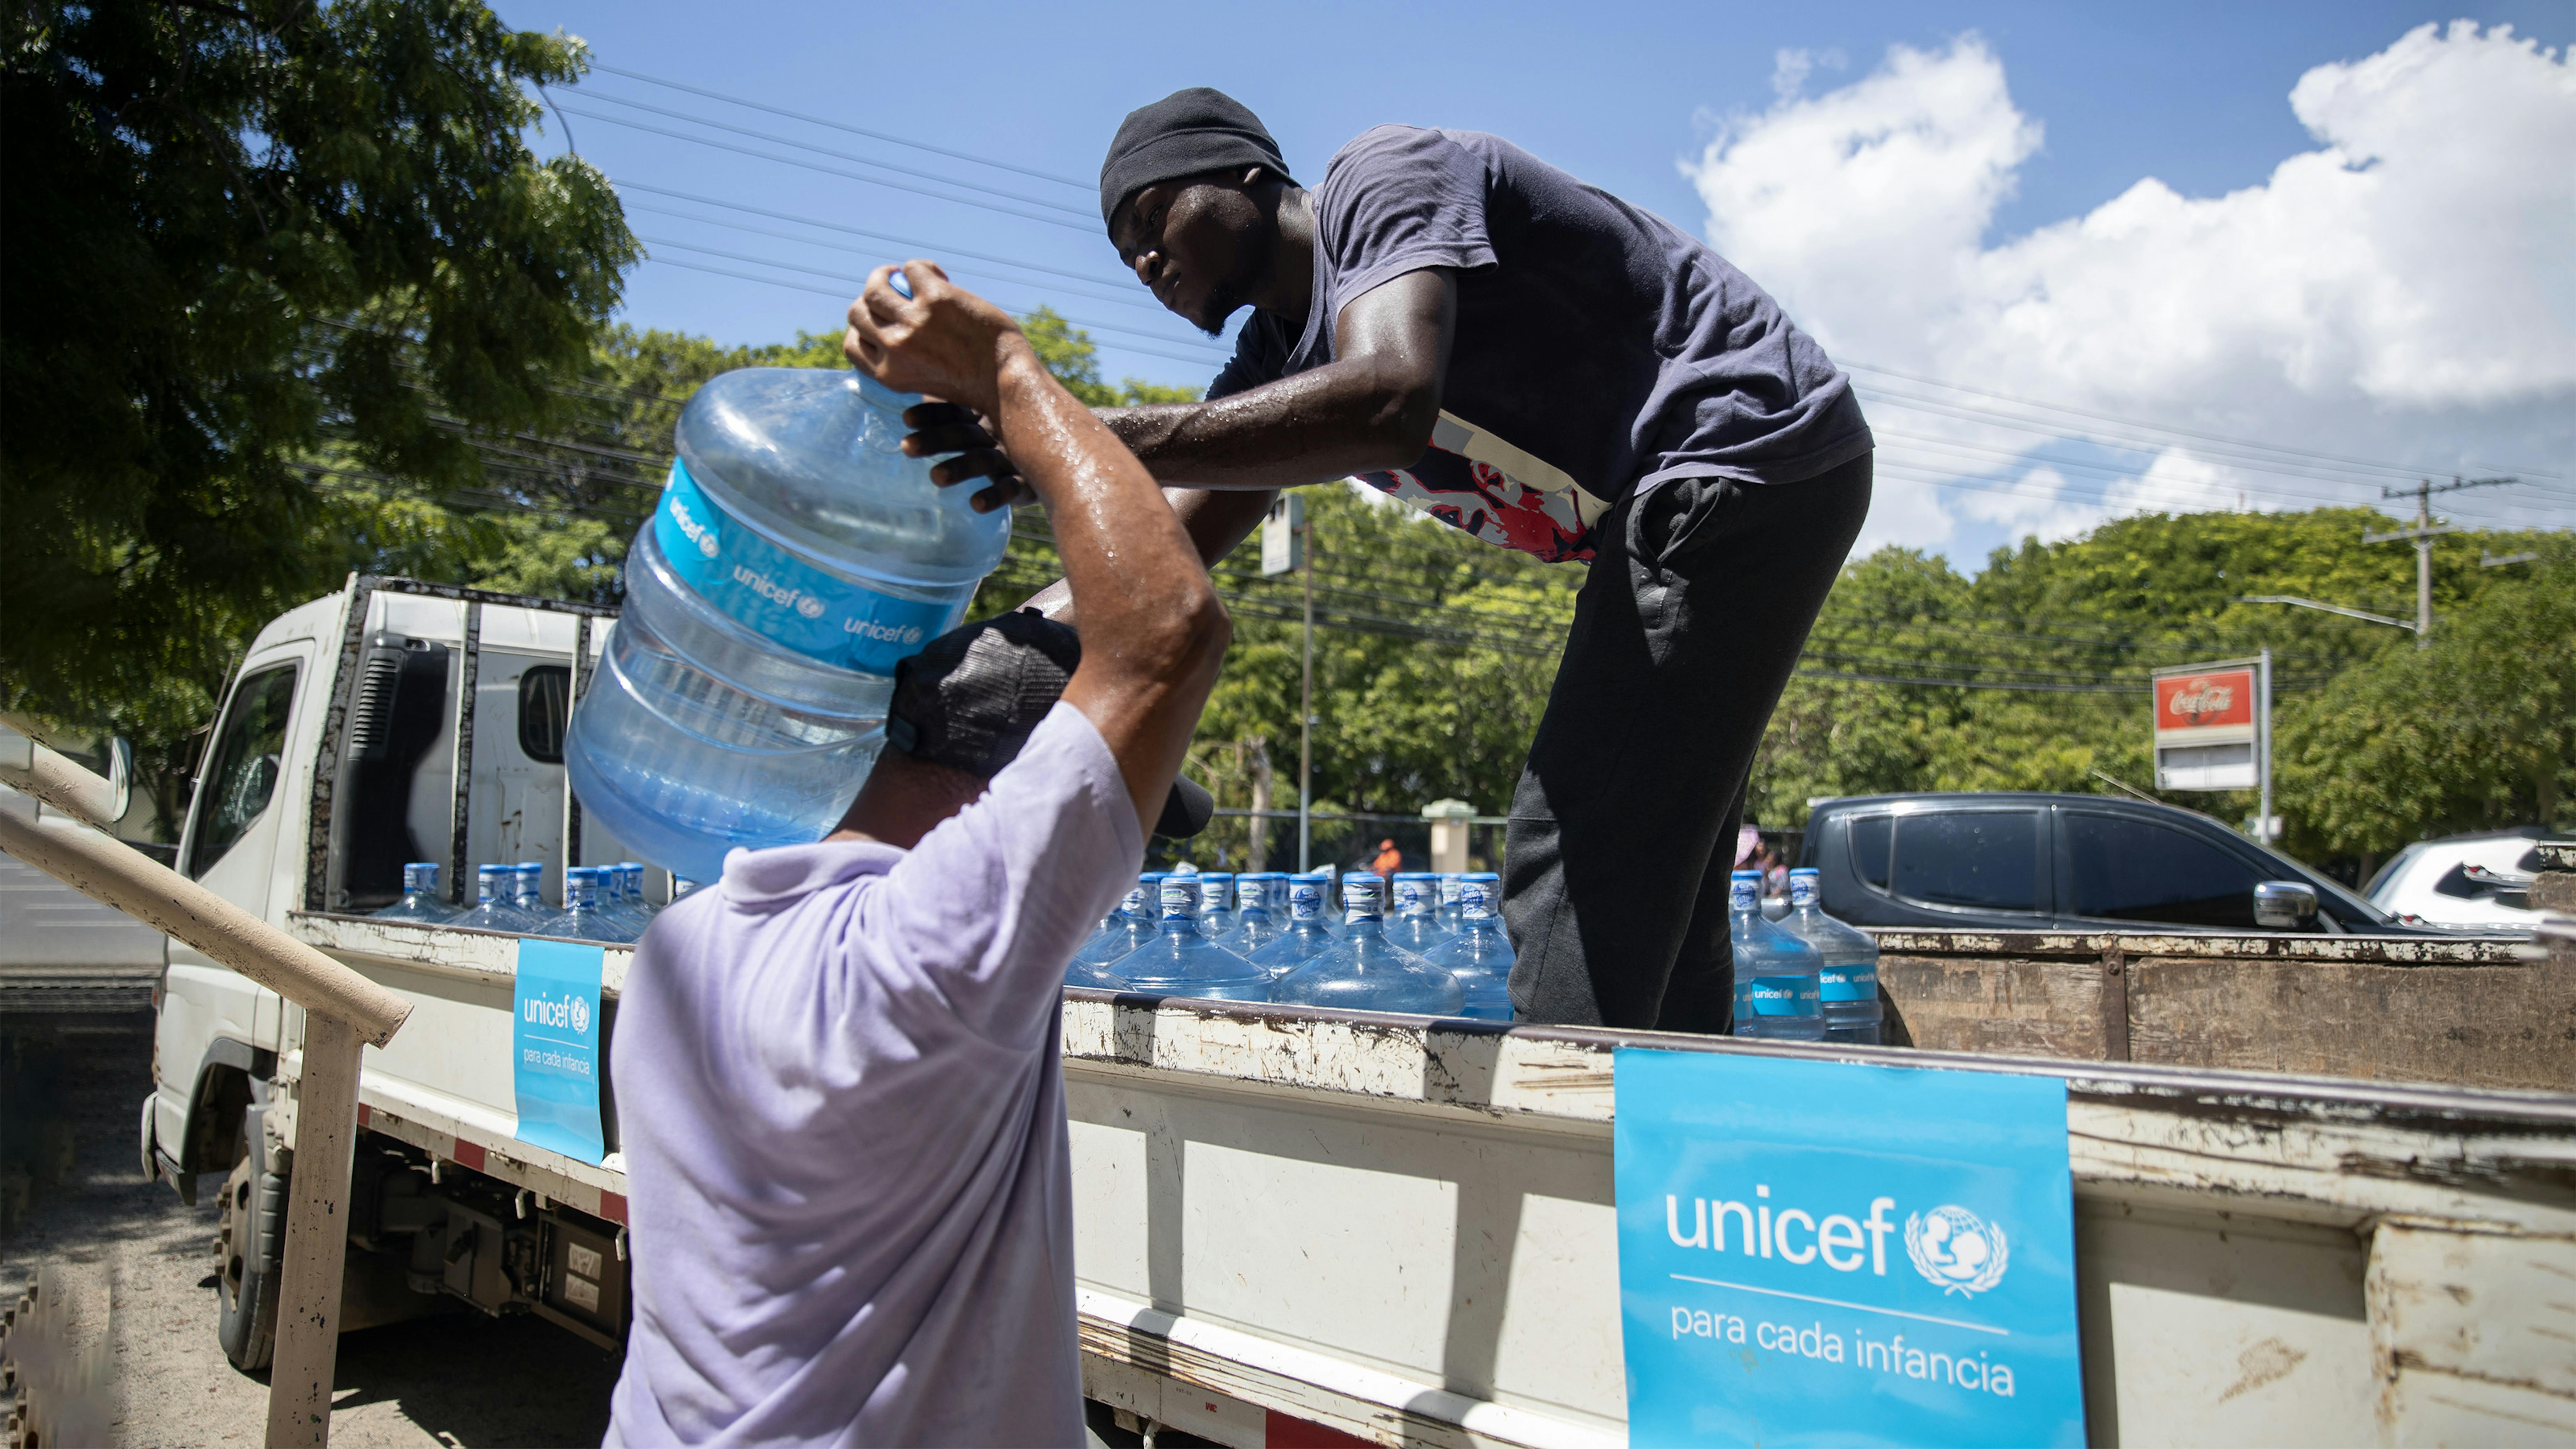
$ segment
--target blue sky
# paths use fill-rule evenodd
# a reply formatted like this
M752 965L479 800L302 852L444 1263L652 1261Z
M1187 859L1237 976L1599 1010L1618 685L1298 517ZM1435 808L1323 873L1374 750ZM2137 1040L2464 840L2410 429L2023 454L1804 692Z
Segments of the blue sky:
M2011 3L1511 5L945 5L929 10L814 4L732 6L530 0L500 7L512 25L578 34L607 65L1084 181L1124 111L1185 84L1219 85L1263 114L1302 179L1314 180L1334 148L1367 125L1393 120L1491 130L1704 236L1711 209L1680 164L1775 106L1780 52L1809 54L1808 95L1855 83L1884 63L1893 44L1933 51L1973 34L2008 76L2011 105L2045 132L1985 222L1989 245L2092 211L2150 176L2192 199L2263 184L2284 159L2318 145L2290 110L2289 92L2312 67L2371 56L2422 23L2462 16L2562 47L2576 38L2576 5L2490 2L2437 11L2386 3L2109 6ZM1015 308L1045 301L1094 324L1108 375L1200 384L1218 362L1209 345L1120 279L1088 190L795 122L604 72L560 97L581 151L627 189L631 221L657 256L630 279L625 320L749 343L837 325L843 277L906 253L964 248L1083 277L989 267L967 280ZM611 95L880 160L1030 199L997 201L1038 221L702 146L615 123L608 116L781 153L778 145L609 102ZM1961 517L1943 547L1972 557L2025 520ZM913 248L802 224L808 220L941 244ZM643 191L641 186L785 214L789 221ZM805 152L785 153L894 180L915 180ZM763 276L767 283L690 269L685 263Z

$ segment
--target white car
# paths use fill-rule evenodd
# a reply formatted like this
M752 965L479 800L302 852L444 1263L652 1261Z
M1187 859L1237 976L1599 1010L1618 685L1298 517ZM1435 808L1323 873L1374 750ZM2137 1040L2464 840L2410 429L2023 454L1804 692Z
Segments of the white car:
M2392 915L2436 925L2484 928L2527 929L2537 925L2539 913L2529 906L2529 887L2540 862L2536 843L2548 833L2536 826L2511 831L2457 836L2411 844L2402 849L2374 877L2365 891L2366 899Z

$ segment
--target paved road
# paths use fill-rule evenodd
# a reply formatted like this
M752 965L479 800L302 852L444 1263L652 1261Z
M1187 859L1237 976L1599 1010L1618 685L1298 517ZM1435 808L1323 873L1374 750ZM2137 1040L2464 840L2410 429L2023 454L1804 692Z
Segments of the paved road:
M11 1293L49 1263L106 1278L122 1396L112 1443L163 1448L257 1444L264 1436L266 1380L233 1371L216 1345L212 1250L220 1176L206 1177L198 1208L186 1208L167 1185L142 1183L135 1159L135 1121L150 1081L149 1016L75 1022L0 1017L0 1063L9 1063L5 1171L32 1202L0 1239L0 1285ZM604 1432L617 1359L539 1320L462 1313L350 1334L341 1340L331 1435L334 1446L474 1446L598 1444ZM69 1170L59 1158L69 1128Z

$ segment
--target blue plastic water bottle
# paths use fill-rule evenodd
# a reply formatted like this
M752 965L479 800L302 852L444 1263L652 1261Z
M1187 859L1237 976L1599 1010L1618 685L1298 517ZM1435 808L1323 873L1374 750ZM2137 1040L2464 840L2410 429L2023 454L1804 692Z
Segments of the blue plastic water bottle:
M1877 984L1878 946L1873 938L1822 912L1820 901L1820 871L1801 867L1789 871L1791 912L1778 927L1802 938L1817 950L1820 958L1820 996L1826 1023L1826 1041L1877 1046L1882 1041L1884 1008Z
M1336 939L1340 939L1346 934L1346 926L1336 898L1336 876L1332 870L1319 869L1297 878L1315 881L1322 893L1323 914L1322 921L1325 930Z
M1395 907L1385 925L1385 935L1399 946L1418 955L1424 954L1449 940L1453 933L1438 923L1438 875L1426 872L1405 872L1394 876Z
M1383 882L1373 874L1358 873L1343 877L1345 938L1293 969L1275 984L1273 1000L1328 1009L1394 1012L1457 1017L1465 1006L1465 988L1448 973L1430 966L1386 937L1383 916Z
M1287 879L1288 915L1280 933L1253 953L1251 960L1274 981L1334 944L1336 939L1325 927L1324 883L1312 877L1301 876Z
M1439 874L1440 907L1437 918L1442 928L1453 934L1458 933L1462 919L1461 896L1466 873L1443 872Z
M543 864L535 861L521 861L514 866L513 905L531 919L530 929L555 915L555 909L547 905L542 896Z
M1498 914L1499 878L1486 872L1461 876L1459 897L1460 929L1453 937L1424 956L1426 963L1455 977L1467 994L1462 1014L1468 1018L1509 1021L1515 1016L1506 985L1516 955Z
M1234 930L1235 920L1232 904L1235 877L1232 873L1207 871L1196 874L1193 878L1198 887L1198 922L1201 933L1210 940L1219 942Z
M1269 976L1241 956L1214 943L1199 932L1196 920L1197 889L1192 875L1168 875L1159 884L1160 923L1154 937L1117 963L1118 972L1136 992L1254 1002L1270 1000Z
M1812 945L1761 917L1761 872L1737 871L1731 874L1729 910L1737 1015L1733 1033L1738 1036L1801 1041L1822 1041L1825 1029L1820 996L1820 958Z
M1271 913L1272 873L1242 873L1236 877L1236 906L1234 927L1218 940L1219 944L1249 959L1281 933L1283 926Z
M447 923L451 926L524 935L536 926L538 920L514 905L517 878L514 866L485 863L477 868L477 906Z
M1109 967L1152 939L1156 932L1156 927L1147 909L1145 888L1141 884L1128 892L1120 904L1104 917L1100 929L1079 948L1072 959L1075 965L1095 969Z
M1009 534L1009 511L975 514L965 489L939 489L929 477L933 459L904 457L902 412L920 398L890 391L859 372L835 369L745 369L718 375L693 394L676 427L677 458L656 510L627 553L624 612L609 639L597 678L574 709L563 751L568 779L586 811L649 860L698 879L717 879L728 849L810 843L828 832L846 808L879 748L896 663L960 621L977 585L1001 560Z
M625 861L615 864L619 886L619 902L629 922L640 936L660 909L649 902L644 893L644 863L637 861Z
M447 923L456 914L439 895L439 865L431 862L414 862L403 865L403 894L397 902L372 913L372 918L426 925Z
M599 867L571 867L565 871L567 904L564 909L539 924L532 934L617 944L630 943L635 935L622 923L606 915L599 906Z

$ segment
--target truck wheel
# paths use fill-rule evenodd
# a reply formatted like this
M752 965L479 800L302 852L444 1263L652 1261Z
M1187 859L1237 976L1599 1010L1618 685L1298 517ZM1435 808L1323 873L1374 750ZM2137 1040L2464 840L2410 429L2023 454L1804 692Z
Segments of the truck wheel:
M273 1354L286 1208L286 1177L266 1171L258 1156L259 1135L255 1129L245 1134L248 1143L226 1182L216 1242L219 1343L231 1365L246 1373L268 1368Z

